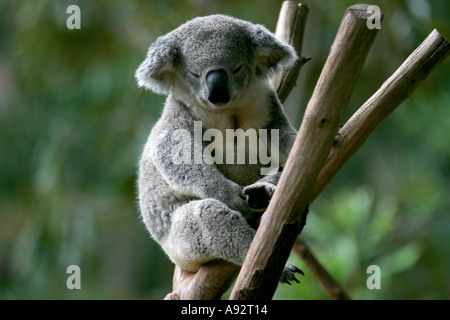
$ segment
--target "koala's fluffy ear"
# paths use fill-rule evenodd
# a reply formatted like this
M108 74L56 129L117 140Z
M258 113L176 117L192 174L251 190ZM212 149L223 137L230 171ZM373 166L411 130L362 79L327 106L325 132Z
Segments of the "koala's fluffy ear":
M176 64L178 56L178 50L173 36L170 33L160 37L152 44L150 46L148 50L146 59L140 65L135 74L139 87L145 87L157 93L168 94L170 90L171 84L170 86L171 81L175 75L176 69Z
M276 72L279 67L291 67L294 65L298 58L293 47L285 43L278 39L269 31L264 26L258 25L252 25L250 36L255 49L255 59L258 73L262 75L266 75L270 72Z

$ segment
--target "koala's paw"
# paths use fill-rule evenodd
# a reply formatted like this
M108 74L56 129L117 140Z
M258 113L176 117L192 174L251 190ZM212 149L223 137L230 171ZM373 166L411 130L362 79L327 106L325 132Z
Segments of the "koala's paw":
M221 202L223 202L228 205L231 209L235 210L241 213L244 218L248 220L254 218L256 214L256 216L260 216L260 213L256 210L252 208L247 204L246 199L246 195L244 195L242 189L240 188L233 197L232 197Z
M287 262L282 273L280 280L281 283L286 283L290 285L291 285L290 281L294 281L298 283L300 283L300 281L295 277L295 273L298 273L304 276L304 274L302 270L298 268L293 264L289 262Z
M266 209L275 190L276 186L270 183L266 182L257 182L244 188L243 191L244 195L246 195L246 202L248 206L254 209Z

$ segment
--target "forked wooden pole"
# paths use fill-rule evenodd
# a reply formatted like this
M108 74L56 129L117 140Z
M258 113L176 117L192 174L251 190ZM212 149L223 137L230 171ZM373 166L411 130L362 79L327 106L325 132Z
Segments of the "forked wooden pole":
M360 107L341 129L337 140L331 151L329 156L318 177L311 197L310 204L314 201L357 150L361 147L368 137L385 118L391 113L405 100L411 95L414 91L439 64L446 59L450 51L450 46L447 40L435 29L429 35L395 72L390 78L386 80L383 84L369 100ZM349 299L348 295L321 265L316 259L304 241L297 239L293 249L326 291L332 299Z
M383 120L414 92L414 91L432 71L439 64L446 59L449 53L450 45L446 38L441 35L437 29L434 29L422 43L416 48L396 71L383 84L354 114L339 131L339 135L335 145L332 149L325 164L317 179L315 188L311 196L311 202L318 197L318 196L352 156L363 144L369 136Z
M407 98L411 95L421 82L443 61L447 58L450 48L448 41L435 29L430 34L422 43L405 61L391 77L387 79L377 92L362 106L358 110L340 130L339 138L333 147L316 181L313 192L311 193L309 203L313 202L338 172L358 149L381 122ZM173 292L167 295L165 299L218 299L228 289L240 268L229 263L211 263L203 266L196 274L187 273L176 266L174 275ZM316 278L325 286L333 286L333 281L318 274Z

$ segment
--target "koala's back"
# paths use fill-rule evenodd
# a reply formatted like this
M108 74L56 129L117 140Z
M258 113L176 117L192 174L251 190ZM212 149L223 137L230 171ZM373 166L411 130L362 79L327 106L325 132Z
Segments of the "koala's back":
M153 238L159 242L163 240L171 226L173 213L177 208L197 198L179 191L173 186L169 182L156 167L155 162L155 153L161 152L162 149L171 147L161 142L161 137L166 136L178 128L177 124L175 129L172 123L182 123L176 119L184 117L186 123L191 121L188 115L181 110L177 110L176 102L170 100L165 104L167 105L162 116L153 127L143 151L139 166L138 189L139 187L139 201L141 209L146 212L142 216L145 223L148 227Z

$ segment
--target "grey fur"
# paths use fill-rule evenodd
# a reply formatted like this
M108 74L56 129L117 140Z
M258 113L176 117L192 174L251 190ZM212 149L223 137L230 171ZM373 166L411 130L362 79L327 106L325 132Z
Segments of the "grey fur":
M191 20L169 33L157 39L150 47L145 60L135 72L138 84L155 92L168 95L162 116L152 129L140 161L139 178L139 202L143 219L151 235L163 248L172 261L187 271L195 272L203 263L215 259L222 259L238 265L242 264L255 232L246 221L259 216L261 211L250 207L246 201L246 195L267 194L269 199L275 188L280 173L261 177L260 172L261 164L173 164L172 155L175 145L172 135L175 130L183 129L194 137L194 121L202 121L202 132L215 127L225 134L225 129L279 129L280 162L285 163L297 132L290 124L268 78L279 68L292 66L297 58L293 48L281 42L264 27L223 15L212 15ZM227 87L231 97L229 102L223 105L216 105L208 101L208 87L205 83L205 77L211 70L224 69L228 78ZM192 159L196 150L202 150L208 143L197 144L193 140ZM293 267L284 269L284 279L293 279Z

